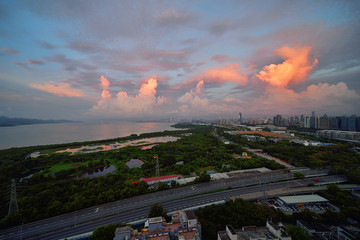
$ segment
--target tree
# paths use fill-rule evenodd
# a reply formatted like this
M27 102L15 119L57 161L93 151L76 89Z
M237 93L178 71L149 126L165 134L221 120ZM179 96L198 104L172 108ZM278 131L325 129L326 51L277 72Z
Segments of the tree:
M156 203L152 205L149 212L148 216L149 218L158 217L165 217L163 218L168 219L167 213L163 210L163 206L160 204Z
M305 178L304 174L299 172L295 172L294 175L295 179L304 179Z
M116 228L126 226L128 225L123 223L119 223L117 224L110 224L106 226L103 225L98 227L92 234L89 239L90 240L113 240L115 236L115 232Z
M201 173L201 174L198 180L199 183L206 182L210 182L211 178L210 175L205 172Z
M152 205L149 212L148 216L149 218L162 216L164 211L163 208L164 207L160 204L156 203Z
M312 239L310 237L301 227L292 225L288 225L287 227L287 231L293 240L308 240Z

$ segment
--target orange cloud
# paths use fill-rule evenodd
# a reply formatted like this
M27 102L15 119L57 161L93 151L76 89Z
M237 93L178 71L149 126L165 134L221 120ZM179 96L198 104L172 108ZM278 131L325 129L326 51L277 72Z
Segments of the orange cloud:
M154 96L156 95L157 81L156 79L150 78L147 83L143 83L140 88L138 97Z
M309 46L295 48L291 48L287 46L282 47L278 49L277 48L276 53L284 59L286 59L283 63L279 64L271 64L267 66L264 66L263 70L259 72L256 76L262 81L267 82L274 86L287 86L291 82L297 83L306 78L311 70L318 64L318 59L314 59L312 62L309 58L309 54L312 48Z
M248 79L247 75L243 73L243 71L241 68L239 63L229 63L223 66L214 67L209 69L208 69L192 78L189 80L184 82L182 85L186 87L191 87L196 82L198 82L202 80L204 83L218 83L218 84L227 82L231 82L241 86L245 85L247 83ZM181 87L176 87L179 88Z
M71 85L67 83L57 84L51 81L46 83L45 83L42 85L33 83L29 84L30 87L44 91L61 97L80 97L84 96L82 92L80 90L72 89Z

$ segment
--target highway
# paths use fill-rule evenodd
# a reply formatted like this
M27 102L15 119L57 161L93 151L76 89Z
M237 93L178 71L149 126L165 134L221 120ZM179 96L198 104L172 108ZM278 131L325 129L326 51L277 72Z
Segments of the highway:
M27 224L9 229L0 232L0 239L60 239L92 231L101 225L122 222L131 222L140 219L146 218L151 205L155 203L161 203L168 212L217 201L231 199L229 197L260 192L264 190L280 189L306 186L310 183L314 183L313 179L306 179L286 181L281 181L293 178L292 173L283 173L283 169L263 174L255 174L255 176L244 178L233 178L172 189L164 191L152 193L97 206ZM343 182L347 180L341 176L327 176L325 177L318 177L322 183L331 182ZM229 189L219 192L207 193L219 189Z

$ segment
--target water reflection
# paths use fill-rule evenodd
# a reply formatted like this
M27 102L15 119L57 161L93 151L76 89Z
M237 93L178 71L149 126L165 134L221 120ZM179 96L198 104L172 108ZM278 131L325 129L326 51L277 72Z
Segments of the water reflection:
M93 178L103 176L107 175L105 174L114 173L116 169L117 168L113 165L109 165L111 166L107 166L93 170L83 174L78 175L77 177L82 177Z

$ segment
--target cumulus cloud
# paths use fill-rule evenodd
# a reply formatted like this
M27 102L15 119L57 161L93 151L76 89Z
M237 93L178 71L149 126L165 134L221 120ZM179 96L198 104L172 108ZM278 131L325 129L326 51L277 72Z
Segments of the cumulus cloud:
M102 75L100 78L101 83L100 84L103 90L101 95L102 99L106 99L111 98L111 95L109 91L108 92L108 88L110 84L110 82Z
M312 48L309 46L293 48L287 47L289 46L285 46L276 50L276 54L286 60L280 64L272 64L264 66L263 70L259 72L256 76L261 80L269 83L274 86L286 86L290 83L297 83L303 80L308 76L310 71L317 65L318 59L311 60L309 55Z
M82 92L82 91L74 89L72 87L70 84L66 83L57 84L52 81L41 84L37 84L33 83L29 84L30 87L46 92L62 97L80 97L84 96Z
M280 86L281 87L274 86L267 88L264 95L254 101L252 105L252 111L257 111L269 114L276 112L276 113L289 114L299 114L299 112L308 112L312 110L324 111L324 109L333 110L337 111L341 108L342 113L353 113L357 111L356 106L350 102L355 102L360 100L360 96L354 90L350 90L344 82L340 82L336 84L320 83L316 85L314 84L307 87L307 89L298 93L290 89Z
M157 90L156 89L158 85L157 79L153 78L149 78L141 84L138 94L133 97L128 95L128 93L123 91L117 93L115 97L111 95L108 89L110 85L109 81L105 76L101 76L100 80L100 84L103 90L101 95L101 99L93 107L90 111L91 115L111 116L134 117L147 116L156 114L159 110L159 106L163 105L166 101L166 98L163 96L156 97Z

